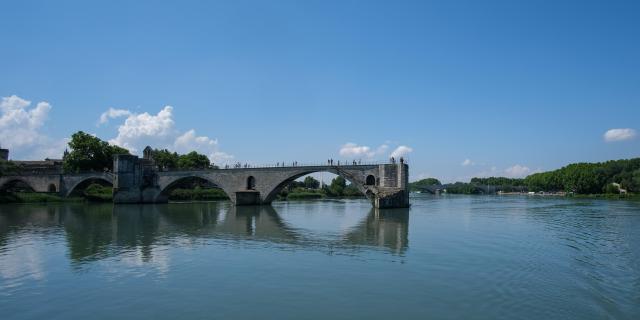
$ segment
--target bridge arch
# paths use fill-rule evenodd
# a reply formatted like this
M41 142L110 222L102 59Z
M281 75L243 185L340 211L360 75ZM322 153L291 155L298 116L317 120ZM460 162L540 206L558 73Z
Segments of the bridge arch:
M71 183L71 185L66 191L64 195L66 197L68 197L74 193L78 188L83 186L88 187L92 183L97 183L105 185L109 185L113 186L113 181L101 175L97 175L95 176L91 176L83 177Z
M163 179L159 184L159 191L156 196L156 200L162 199L167 200L169 196L169 192L175 187L181 183L191 180L198 180L205 181L217 187L225 193L228 198L233 199L234 194L232 190L205 174L191 174L182 176L177 176L165 177L168 179Z
M374 175L369 174L366 178L365 183L365 185L371 186L376 185L376 179Z
M372 200L375 192L366 186L366 177L359 177L344 170L340 170L336 168L315 168L313 169L303 170L294 173L286 177L270 187L264 194L263 201L265 203L271 203L284 188L297 179L309 174L320 172L327 172L335 174L342 177L353 185L366 197L370 200Z
M23 185L32 191L36 191L32 183L30 183L27 179L23 179L12 177L8 177L8 179L2 179L0 183L0 190L4 191L8 189L17 185L19 186L21 184Z

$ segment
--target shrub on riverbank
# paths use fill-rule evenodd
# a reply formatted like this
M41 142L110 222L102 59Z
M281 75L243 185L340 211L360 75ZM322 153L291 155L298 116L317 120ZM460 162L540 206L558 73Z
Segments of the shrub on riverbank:
M325 197L324 193L314 190L310 190L312 191L295 191L288 194L286 198L288 200L295 200L314 199L320 199Z
M84 197L89 201L96 202L108 202L113 200L113 188L110 186L105 186L98 184L92 184L87 187L83 193Z
M82 201L85 199L76 197L72 198L63 198L57 195L53 194L45 193L23 192L16 192L14 193L0 193L0 203L43 203L66 202L75 202Z

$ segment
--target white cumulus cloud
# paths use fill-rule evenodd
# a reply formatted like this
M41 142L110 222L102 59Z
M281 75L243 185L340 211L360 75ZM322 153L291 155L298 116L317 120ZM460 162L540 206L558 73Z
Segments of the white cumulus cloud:
M186 153L195 150L202 153L207 154L211 161L217 164L228 164L234 157L224 152L218 150L218 143L217 139L212 139L206 136L197 136L195 130L191 129L176 138L174 144L174 150L180 153Z
M611 142L627 140L634 138L636 135L636 130L629 128L620 128L616 129L611 129L605 132L604 135L604 140L607 142Z
M532 173L532 170L528 167L517 164L508 168L504 171L506 176L512 178L522 178Z
M388 151L389 147L386 143L381 145L374 149L368 146L355 144L357 143L348 142L340 147L339 153L341 156L349 158L359 158L364 157L370 159L383 155Z
M339 153L341 156L348 157L358 157L367 156L372 153L371 152L371 148L367 146L360 146L354 143L349 142L345 144L340 148Z
M383 144L376 148L375 155L381 155L386 153L389 148L390 147L386 144Z
M233 156L219 150L218 140L205 136L199 136L194 129L188 130L182 134L176 127L173 115L174 109L170 106L166 106L156 114L142 113L138 114L124 109L110 109L101 115L100 121L126 116L125 120L118 128L118 135L108 142L128 149L133 153L137 153L148 145L154 148L166 148L181 153L186 153L194 151L207 155L214 164L225 164L230 162L233 158Z
M475 164L475 163L470 160L471 159L466 159L460 164L463 166L471 166Z
M173 139L177 133L174 127L175 123L173 119L173 108L170 106L166 106L155 115L152 115L146 112L140 114L130 113L123 124L118 127L118 134L115 138L110 140L109 142L128 149L134 153L144 148L144 144L157 144L166 145L168 141Z
M66 140L55 140L40 131L44 125L52 108L48 102L43 101L36 104L35 107L31 108L32 102L14 95L8 97L3 97L0 103L0 142L3 148L9 148L13 159L19 160L34 159L42 159L46 157L55 158L61 157Z
M413 149L407 146L401 145L402 146L398 146L390 155L390 157L398 158L403 157L412 152L414 150Z
M98 125L108 123L109 119L113 119L126 116L130 116L132 114L129 110L121 109L109 108L106 112L102 113L99 120L99 121Z

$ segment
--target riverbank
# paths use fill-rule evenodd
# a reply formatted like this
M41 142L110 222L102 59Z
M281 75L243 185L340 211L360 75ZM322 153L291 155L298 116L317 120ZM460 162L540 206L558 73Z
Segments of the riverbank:
M0 193L0 203L46 203L69 202L111 202L113 198L110 187L90 187L80 195L65 198L53 193L16 192L12 193ZM229 197L221 189L176 189L171 191L169 197L169 201L210 201L229 200ZM292 192L277 198L281 201L298 200L331 199L351 199L365 197L361 195L337 196L330 196L320 191L307 191L303 192Z
M17 193L0 193L0 203L48 203L71 202L80 202L85 201L85 198L79 197L72 197L64 198L59 196L55 194L42 193L15 192Z
M640 201L640 194L579 194L557 193L550 192L546 193L537 193L533 194L518 192L501 192L503 193L487 194L471 194L449 193L442 193L442 195L447 195L466 196L470 195L475 196L496 195L501 196L520 196L537 197L560 198L590 199L617 200L629 200ZM429 194L427 193L423 193L417 192L417 194Z

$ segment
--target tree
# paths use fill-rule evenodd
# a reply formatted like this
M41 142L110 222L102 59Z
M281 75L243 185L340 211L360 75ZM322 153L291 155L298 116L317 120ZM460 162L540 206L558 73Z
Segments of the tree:
M161 168L172 169L178 168L178 164L180 156L175 152L171 153L169 150L165 149L160 150L155 148L152 152L152 156L157 166Z
M337 176L337 177L333 179L330 185L329 190L332 196L339 196L343 195L344 190L346 186L346 180L341 176Z
M640 169L634 171L628 187L631 191L636 192L640 192Z
M177 164L179 169L202 169L209 168L211 165L209 158L205 155L197 153L196 151L193 151L184 155L180 155Z
M410 183L409 185L410 191L418 191L422 190L423 187L426 187L436 185L441 185L441 183L438 179L434 178L425 178L427 179L423 179Z
M106 169L113 170L113 156L119 154L129 154L129 151L118 146L112 145L92 135L85 133L81 130L72 135L69 145L71 151L63 157L65 171L69 172L92 171L102 171Z
M304 180L304 184L305 188L310 189L318 189L320 185L320 182L311 176L307 176Z
M615 185L611 183L606 185L603 191L607 194L618 194L620 193L619 188Z
M19 170L19 166L17 165L12 161L10 161L0 160L0 177L2 176L11 174L16 172Z

